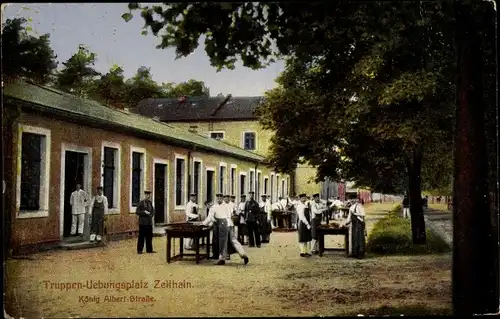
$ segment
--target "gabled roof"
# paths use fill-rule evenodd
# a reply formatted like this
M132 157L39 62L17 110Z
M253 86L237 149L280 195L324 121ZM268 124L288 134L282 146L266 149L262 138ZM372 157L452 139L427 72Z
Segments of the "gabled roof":
M147 99L140 101L133 111L138 114L152 118L157 118L161 121L167 122L182 121L189 121L193 122L197 121L246 120L256 120L255 111L260 102L263 97L234 97L230 96L224 97L188 97L185 102L181 102L177 99Z
M50 88L17 81L3 88L3 94L6 98L24 102L26 106L36 110L79 120L89 120L96 125L127 129L139 134L147 135L151 137L165 140L170 143L186 147L194 147L215 153L227 155L255 162L262 162L264 158L256 154L232 145L194 133L129 112L110 108L102 105L94 101L81 98Z

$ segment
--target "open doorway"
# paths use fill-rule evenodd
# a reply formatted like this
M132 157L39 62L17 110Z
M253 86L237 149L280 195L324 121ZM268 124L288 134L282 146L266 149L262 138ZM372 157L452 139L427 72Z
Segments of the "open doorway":
M72 220L72 207L70 203L70 199L72 192L76 190L76 185L80 184L83 190L88 193L90 198L91 191L88 187L86 165L88 154L74 151L65 151L64 158L64 184L63 182L64 191L63 226L63 237L67 237L70 236Z
M214 176L215 174L214 170L211 170L207 169L206 172L206 194L206 201L213 201L214 197L214 184L215 180Z
M154 167L154 187L153 191L155 214L154 218L155 226L160 226L165 225L168 221L168 201L167 197L168 193L168 180L167 176L168 172L168 165L163 162L155 162Z

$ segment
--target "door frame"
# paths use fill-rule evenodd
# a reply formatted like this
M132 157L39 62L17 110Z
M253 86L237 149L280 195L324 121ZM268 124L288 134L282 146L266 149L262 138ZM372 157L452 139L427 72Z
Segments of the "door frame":
M64 208L65 178L65 156L67 151L76 152L85 154L84 159L83 189L88 193L89 197L93 196L92 195L92 148L90 147L82 146L74 144L65 143L61 143L61 158L60 181L60 238L63 239L64 237Z
M215 194L217 193L216 189L217 185L217 180L215 167L205 167L205 179L204 177L205 182L204 186L208 187L208 171L214 172L213 173L212 190L213 196L212 200L216 199L215 198ZM205 191L207 190L203 190L204 195L208 196L208 192ZM207 199L206 197L203 201L203 204Z
M168 160L160 158L153 158L153 182L152 199L154 204L154 202L156 189L155 184L156 164L163 164L167 166L165 172L165 201L166 201L164 205L164 222L166 223L170 223L170 216L169 212L170 200L170 182L169 184L170 178L170 164ZM156 221L155 219L155 223L156 225Z

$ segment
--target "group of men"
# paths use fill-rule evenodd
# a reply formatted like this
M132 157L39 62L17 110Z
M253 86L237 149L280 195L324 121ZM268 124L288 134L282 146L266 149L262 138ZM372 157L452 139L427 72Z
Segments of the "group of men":
M96 188L96 195L91 198L82 188L80 184L76 184L76 190L71 193L70 200L72 215L72 219L70 235L74 236L76 235L83 236L86 212L88 206L91 218L90 224L91 230L90 241L102 241L104 229L104 217L108 210L108 203L107 199L103 194L103 188L100 186Z

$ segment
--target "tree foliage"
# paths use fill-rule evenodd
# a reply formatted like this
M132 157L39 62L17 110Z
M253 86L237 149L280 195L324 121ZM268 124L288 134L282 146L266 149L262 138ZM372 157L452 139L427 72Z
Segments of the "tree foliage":
M92 89L94 89L94 86L97 76L101 74L95 70L94 65L97 57L95 53L89 51L89 49L83 45L79 45L77 52L70 57L67 61L62 63L64 67L56 75L56 87L64 91L69 92L82 97L87 97Z
M4 78L8 80L18 78L28 79L36 83L43 84L47 83L53 70L57 67L56 57L50 46L50 37L48 33L37 37L29 33L25 25L27 20L23 18L17 18L15 19L8 19L2 25L2 37L1 41L2 51L2 71Z
M172 82L168 83L162 83L163 97L176 98L182 96L210 96L210 92L209 88L205 86L204 82L195 80L192 79L186 82L182 82L178 84Z

